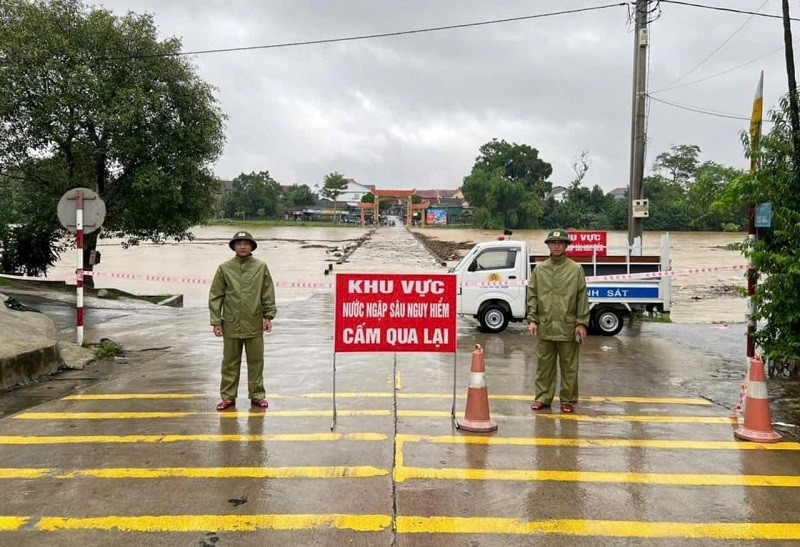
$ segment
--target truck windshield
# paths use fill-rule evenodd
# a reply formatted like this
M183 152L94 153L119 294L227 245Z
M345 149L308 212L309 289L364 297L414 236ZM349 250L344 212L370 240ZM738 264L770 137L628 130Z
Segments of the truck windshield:
M450 272L456 272L466 268L467 264L472 260L472 252L470 252L461 259L455 266L451 268Z

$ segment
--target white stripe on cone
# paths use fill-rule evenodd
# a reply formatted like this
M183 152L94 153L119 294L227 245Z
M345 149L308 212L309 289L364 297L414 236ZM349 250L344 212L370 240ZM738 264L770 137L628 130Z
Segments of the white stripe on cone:
M471 372L470 377L469 388L475 389L479 389L486 388L485 373L477 373Z

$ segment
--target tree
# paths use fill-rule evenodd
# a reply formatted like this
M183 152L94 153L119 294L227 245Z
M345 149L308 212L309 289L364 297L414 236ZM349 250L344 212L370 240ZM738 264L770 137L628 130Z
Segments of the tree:
M488 229L511 228L522 228L531 226L538 218L543 208L541 201L535 198L532 192L520 181L507 179L499 168L490 173L476 166L470 175L465 178L462 188L465 198L475 207L474 220L478 226Z
M479 168L487 172L494 172L497 168L501 169L501 177L506 180L522 182L526 189L530 190L539 200L544 200L552 188L552 184L546 180L552 173L552 166L540 159L538 150L527 145L514 143L510 144L503 140L493 139L479 148L480 153L473 167Z
M743 228L747 220L747 212L746 208L727 205L715 204L722 196L729 182L742 174L741 170L711 162L704 162L697 167L695 174L695 180L686 193L684 207L688 217L690 227L695 230L726 230L732 225L739 229Z
M348 182L340 172L332 172L325 176L323 188L321 194L326 198L334 202L334 221L336 221L336 208L335 203L337 199L346 189L348 185Z
M158 41L158 30L151 15L129 14L119 17L104 9L89 9L78 0L4 0L0 5L0 127L0 164L15 167L27 180L28 190L43 202L67 187L86 186L96 191L107 205L104 233L128 238L130 244L143 238L159 241L167 237L186 238L188 228L208 218L217 184L207 169L222 151L224 118L213 96L213 89L197 77L188 59L179 55L182 43L176 38ZM85 255L95 248L98 231L84 238ZM37 219L50 212L44 206Z
M539 159L537 150L527 145L510 144L503 140L494 139L480 147L480 153L470 173L464 180L462 191L466 199L475 209L474 220L480 226L486 228L526 228L537 226L544 210L544 202L552 187L551 183L545 180L552 172L551 165Z
M689 219L683 207L685 192L680 183L666 178L660 175L646 176L643 182L643 194L649 201L649 208L650 214L646 221L647 230L673 230L684 231L688 229Z
M294 184L283 192L282 199L284 210L289 210L298 209L316 204L318 200L316 195L307 184L300 185Z
M233 179L232 184L233 188L231 192L227 193L223 199L223 209L227 218L236 218L238 213L243 213L245 218L266 217L275 217L280 211L281 187L270 175L266 170L258 173L242 174Z
M793 144L794 132L789 121L789 98L785 95L780 102L780 107L769 114L773 122L771 132L760 139L760 151L752 151L747 133L741 133L747 157L756 157L759 168L755 173L744 173L729 183L720 202L722 206L746 207L750 203L772 202L772 228L762 230L752 248L746 241L734 246L754 265L760 277L753 299L754 309L753 319L761 322L753 337L767 358L800 358L800 247L797 243L800 239L800 188Z
M698 158L701 151L699 147L695 145L672 145L669 152L663 152L656 157L653 165L653 169L657 174L665 170L671 177L672 182L687 186L694 176L699 162Z

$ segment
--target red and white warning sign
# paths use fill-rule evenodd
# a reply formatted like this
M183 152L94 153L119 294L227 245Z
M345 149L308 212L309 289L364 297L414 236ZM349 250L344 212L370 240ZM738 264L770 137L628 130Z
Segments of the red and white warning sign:
M447 274L337 274L336 279L334 352L441 352L454 353L456 349L456 276Z
M607 231L571 231L569 234L571 242L565 253L569 256L606 256L607 252Z

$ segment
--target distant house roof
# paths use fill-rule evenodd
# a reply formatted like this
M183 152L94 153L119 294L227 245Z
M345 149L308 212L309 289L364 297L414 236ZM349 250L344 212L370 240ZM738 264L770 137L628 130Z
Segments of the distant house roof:
M418 192L414 190L381 190L373 189L372 193L378 197L397 197L410 196Z
M365 189L365 191L367 191L371 192L375 189L375 185L368 185L362 184L351 178L345 179L345 180L348 184L349 185L355 185Z
M618 187L608 192L608 195L611 195L615 197L624 197L628 192L628 187L626 186L624 187Z
M452 208L459 207L464 207L465 202L462 198L454 197L441 197L438 199L432 200L428 200L430 207L448 207Z
M460 187L455 189L441 189L423 190L419 190L415 193L421 197L425 199L429 199L434 200L442 198L451 198L456 197L460 192Z
M562 186L553 186L551 190L548 195L548 199L549 197L558 198L563 198L562 194L566 191L566 188Z

